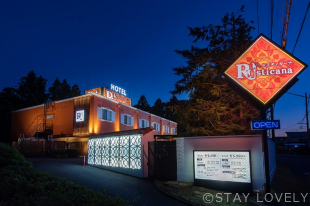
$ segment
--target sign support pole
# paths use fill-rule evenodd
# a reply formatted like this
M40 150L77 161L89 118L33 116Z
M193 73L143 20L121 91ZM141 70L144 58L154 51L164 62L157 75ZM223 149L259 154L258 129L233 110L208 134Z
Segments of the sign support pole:
M270 181L269 164L269 156L268 145L268 141L267 130L262 130L262 142L264 154L265 172L265 181L266 179L265 188L265 194L268 193L270 193L271 189L270 185ZM267 109L263 108L264 109L260 109L260 113L261 117L262 120L266 120L266 113Z

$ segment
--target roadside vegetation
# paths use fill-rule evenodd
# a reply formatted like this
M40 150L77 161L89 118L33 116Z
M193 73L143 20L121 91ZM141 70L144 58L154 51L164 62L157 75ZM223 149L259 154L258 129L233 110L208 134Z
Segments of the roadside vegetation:
M51 205L116 205L125 205L126 202L120 198L116 197L111 197L104 193L96 192L81 186L76 185L71 182L64 179L54 177L46 173L41 172L33 168L31 163L27 162L24 157L15 149L5 144L1 143L0 144L0 205L42 205L46 206Z

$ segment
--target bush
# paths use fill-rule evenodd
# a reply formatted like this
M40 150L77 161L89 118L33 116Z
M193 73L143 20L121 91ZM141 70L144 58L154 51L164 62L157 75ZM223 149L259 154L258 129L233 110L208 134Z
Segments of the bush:
M119 198L113 198L103 193L96 192L87 188L73 184L72 182L59 178L54 177L46 173L44 173L32 168L30 163L27 162L23 156L18 153L18 151L7 145L0 143L0 155L1 159L0 174L0 205L45 205L43 206L56 205L124 205L126 202Z
M31 163L26 161L23 155L21 155L17 149L15 149L8 145L0 142L0 167L5 166L12 165L27 166L29 167L33 164Z

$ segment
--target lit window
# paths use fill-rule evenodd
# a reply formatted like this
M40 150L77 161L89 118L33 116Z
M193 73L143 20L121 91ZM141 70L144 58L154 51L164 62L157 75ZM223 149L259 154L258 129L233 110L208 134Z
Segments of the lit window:
M107 108L102 108L98 107L98 112L97 116L99 120L100 119L106 121L115 122L115 112Z
M166 125L165 124L163 128L164 132L165 133L169 133L169 127Z
M139 119L139 126L140 128L144 128L149 127L149 121L148 121L144 119Z
M153 121L152 126L155 132L156 131L160 131L160 125L158 123L154 122Z
M171 128L171 133L172 135L176 135L176 129L175 128Z
M121 114L121 123L128 126L133 126L134 120L135 119L131 116L127 114Z

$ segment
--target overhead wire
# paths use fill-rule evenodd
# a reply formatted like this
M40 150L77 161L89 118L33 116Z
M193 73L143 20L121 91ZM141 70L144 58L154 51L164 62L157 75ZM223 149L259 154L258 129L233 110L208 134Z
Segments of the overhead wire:
M299 31L299 33L296 40L292 53L293 55L294 53L294 51L300 36L304 23L309 9L310 5L310 0L309 3L304 17L301 27Z

